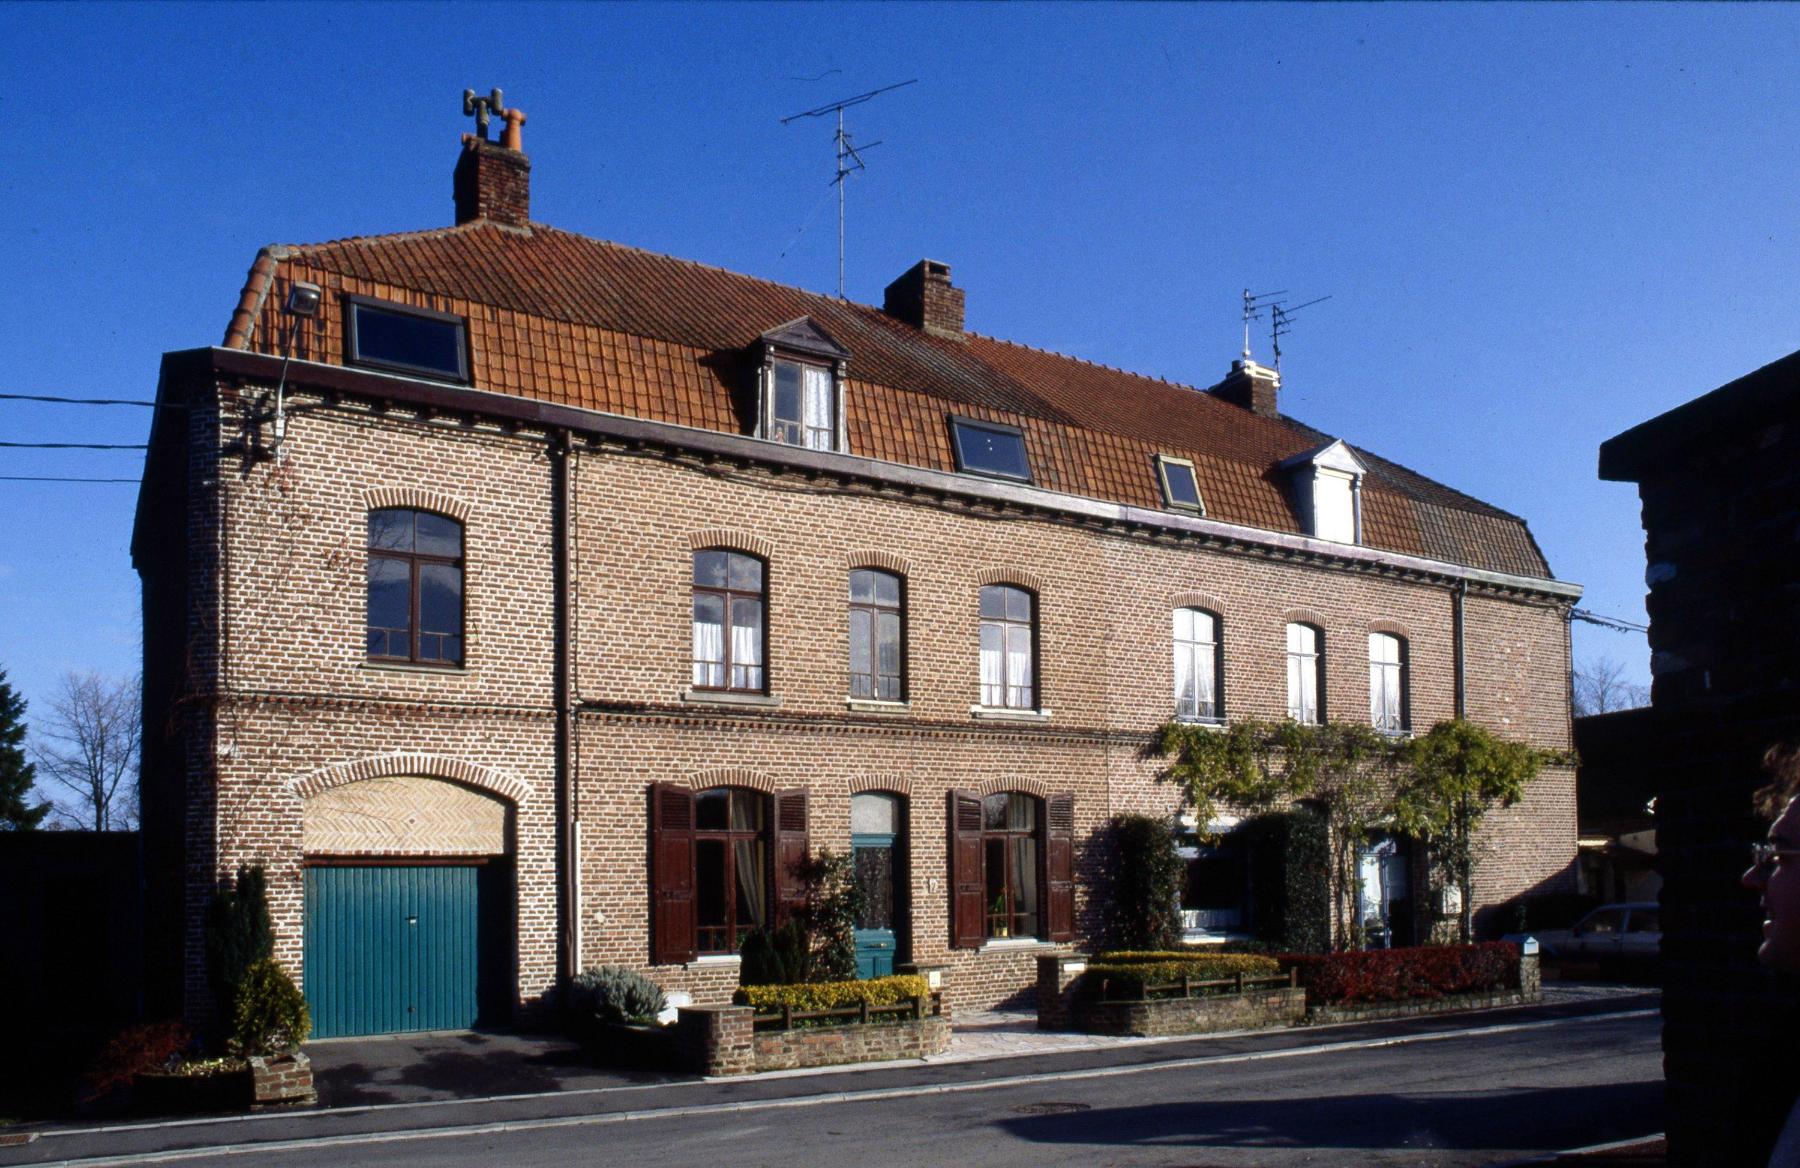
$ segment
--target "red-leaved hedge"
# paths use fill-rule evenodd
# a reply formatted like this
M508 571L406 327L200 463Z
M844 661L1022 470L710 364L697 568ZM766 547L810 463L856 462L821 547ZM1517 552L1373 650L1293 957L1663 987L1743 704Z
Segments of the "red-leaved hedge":
M1460 946L1434 946L1320 954L1285 954L1277 956L1282 968L1295 967L1312 1003L1341 1004L1439 998L1449 994L1517 989L1519 982L1519 949L1514 943L1501 941Z

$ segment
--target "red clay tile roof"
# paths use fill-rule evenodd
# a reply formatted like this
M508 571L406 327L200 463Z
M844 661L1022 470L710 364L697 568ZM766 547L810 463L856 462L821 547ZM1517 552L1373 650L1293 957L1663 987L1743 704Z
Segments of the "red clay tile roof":
M851 453L940 470L955 470L945 417L952 412L1021 426L1037 486L1147 508L1162 506L1153 461L1158 452L1192 459L1209 517L1263 529L1294 533L1301 529L1278 463L1317 446L1324 436L1291 420L1262 417L1194 389L971 333L965 343L929 335L874 308L535 224L527 232L477 221L453 228L274 249L273 273L260 257L225 344L275 354L282 334L279 309L289 281L309 280L333 292L366 295L465 316L470 327L472 384L487 390L733 433L752 431L754 408L747 405L753 346L762 333L805 315L850 352L846 408ZM1522 520L1358 449L1369 468L1363 491L1365 544L1484 569L1547 578L1548 567ZM341 314L329 303L303 357L340 364L344 352Z

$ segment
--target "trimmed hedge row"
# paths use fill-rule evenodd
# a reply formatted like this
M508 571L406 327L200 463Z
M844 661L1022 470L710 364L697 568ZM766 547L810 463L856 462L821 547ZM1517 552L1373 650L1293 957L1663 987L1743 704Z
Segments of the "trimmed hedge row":
M734 995L735 1004L752 1006L761 1011L779 1010L786 1005L800 1011L827 1010L859 1005L865 1002L872 1006L898 1005L918 997L929 997L930 990L927 978L917 975L897 975L865 980L798 984L741 986Z
M1232 978L1241 973L1247 978L1273 976L1282 972L1281 964L1271 957L1248 954L1195 954L1191 953L1127 951L1103 954L1090 964L1084 974L1084 987L1097 995L1104 983L1109 984L1113 993L1139 994L1145 986L1179 982L1184 975L1195 982Z
M1514 943L1501 941L1459 946L1438 946L1317 954L1283 954L1278 959L1283 968L1296 968L1300 985L1307 989L1310 1002L1336 1004L1434 999L1450 994L1515 989L1519 987L1519 949Z

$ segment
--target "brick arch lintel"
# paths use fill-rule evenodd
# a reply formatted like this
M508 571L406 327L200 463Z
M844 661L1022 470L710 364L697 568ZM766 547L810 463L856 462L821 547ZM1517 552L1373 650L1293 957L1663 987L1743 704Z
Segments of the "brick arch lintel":
M887 774L864 774L854 776L850 779L849 790L852 795L871 792L897 794L908 799L912 798L913 788L911 780L903 776Z
M773 559L775 554L775 546L770 540L742 530L725 528L715 528L691 532L688 536L689 550L698 551L713 548L725 548L745 552L759 557L766 561Z
M1412 634L1406 625L1398 621L1385 618L1378 618L1368 621L1366 627L1367 631L1373 633L1388 633L1399 637L1403 640L1408 641L1412 640Z
M902 557L889 552L877 550L860 550L848 553L846 557L846 567L850 570L868 568L881 569L903 577L910 575L911 569L909 561Z
M688 776L688 785L696 791L718 787L731 786L748 788L771 794L775 792L776 785L773 779L766 775L746 768L724 767L705 770Z
M1053 793L1047 785L1035 779L1015 778L993 778L983 781L974 788L977 793L984 797L991 794L1015 792L1028 794L1040 799L1048 799Z
M391 508L407 508L439 513L463 523L467 522L471 510L468 503L448 495L418 487L404 486L371 488L364 492L365 507L370 511Z
M517 806L525 803L532 794L531 787L519 778L502 771L460 759L419 753L397 753L358 759L332 764L299 777L290 784L293 794L303 801L331 788L370 779L404 776L418 776L460 783L498 796Z
M1020 569L1007 567L997 567L980 570L976 576L976 583L981 586L1008 584L1024 588L1036 593L1042 593L1044 586L1043 579L1035 574Z
M1224 605L1217 597L1204 591L1190 590L1173 593L1169 598L1170 609L1187 608L1198 608L1207 610L1217 615L1223 615Z
M1283 624L1300 623L1312 625L1322 630L1326 629L1326 623L1323 617L1315 611L1308 608L1292 608L1283 613L1280 618Z

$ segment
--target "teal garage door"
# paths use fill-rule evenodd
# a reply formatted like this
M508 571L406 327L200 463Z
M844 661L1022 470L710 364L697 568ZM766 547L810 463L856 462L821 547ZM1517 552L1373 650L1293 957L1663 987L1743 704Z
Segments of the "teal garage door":
M417 866L315 866L305 869L305 985L315 1038L461 1028L500 1021L506 998L505 865L459 865Z

